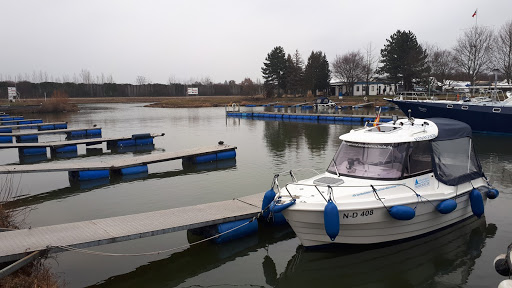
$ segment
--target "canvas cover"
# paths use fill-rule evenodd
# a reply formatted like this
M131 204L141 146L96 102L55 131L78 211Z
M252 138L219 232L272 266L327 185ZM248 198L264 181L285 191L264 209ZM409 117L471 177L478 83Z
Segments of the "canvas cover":
M455 120L442 118L431 118L430 120L436 124L439 132L437 137L432 140L432 157L434 174L439 181L447 185L453 186L473 180L484 176L481 166L475 153L471 137L472 131L468 124Z

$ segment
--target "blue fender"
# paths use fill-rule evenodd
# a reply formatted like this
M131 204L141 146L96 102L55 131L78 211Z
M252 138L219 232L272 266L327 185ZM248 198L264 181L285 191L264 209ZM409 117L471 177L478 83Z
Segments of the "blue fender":
M484 205L482 196L480 192L480 191L475 188L473 189L472 189L469 196L470 200L471 207L473 214L479 218L484 214Z
M446 199L438 204L436 207L437 211L441 213L442 214L448 214L455 210L457 207L457 202L453 199Z
M337 207L335 203L330 199L329 200L324 209L324 222L326 233L333 242L339 233L340 227L339 212Z
M490 189L486 192L487 196L487 198L492 199L496 199L499 195L499 191L496 189L492 188Z
M273 188L272 188L265 192L262 203L262 205L263 216L265 219L268 218L268 217L270 213L270 209L265 209L270 206L276 195L276 194Z
M296 200L294 198L292 201L285 204L279 205L275 203L275 201L272 202L270 207L270 211L273 213L281 213L282 211L295 204Z
M401 220L410 220L414 218L415 216L415 211L413 208L406 206L400 205L399 205L391 207L388 211L389 213L394 219Z

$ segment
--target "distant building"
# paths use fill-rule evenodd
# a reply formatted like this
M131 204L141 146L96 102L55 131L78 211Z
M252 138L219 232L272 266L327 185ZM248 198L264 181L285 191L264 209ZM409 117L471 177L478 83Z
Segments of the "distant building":
M379 95L394 95L396 92L396 86L391 83L383 81L373 81L371 82L358 82L354 83L353 90L353 96ZM338 96L343 96L348 95L350 86L347 82L331 82L331 94ZM368 84L368 94L366 94L366 87Z

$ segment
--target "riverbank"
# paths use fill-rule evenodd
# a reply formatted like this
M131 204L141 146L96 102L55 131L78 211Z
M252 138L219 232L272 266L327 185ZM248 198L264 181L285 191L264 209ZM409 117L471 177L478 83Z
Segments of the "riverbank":
M146 107L167 108L188 108L211 107L221 107L235 103L242 106L249 105L262 105L271 103L289 106L304 103L312 103L317 97L294 97L264 98L261 96L188 96L184 97L118 97L68 98L66 103L60 103L61 101L38 99L28 99L13 103L9 103L6 101L0 101L0 108L3 112L18 113L45 113L70 112L78 110L77 105L82 104L109 103L152 103L146 105ZM367 96L366 102L362 96L344 96L342 100L337 97L332 96L328 98L340 105L355 105L367 102L373 102L377 106L387 105L389 103L383 99L387 96Z

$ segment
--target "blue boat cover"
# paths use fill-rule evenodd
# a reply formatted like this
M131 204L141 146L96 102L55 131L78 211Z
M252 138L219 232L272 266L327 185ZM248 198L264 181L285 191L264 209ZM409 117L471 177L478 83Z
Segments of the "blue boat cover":
M438 141L449 140L467 137L472 137L472 132L471 127L467 124L463 122L456 120L444 118L430 118L426 119L435 123L438 129L438 136L432 141Z

